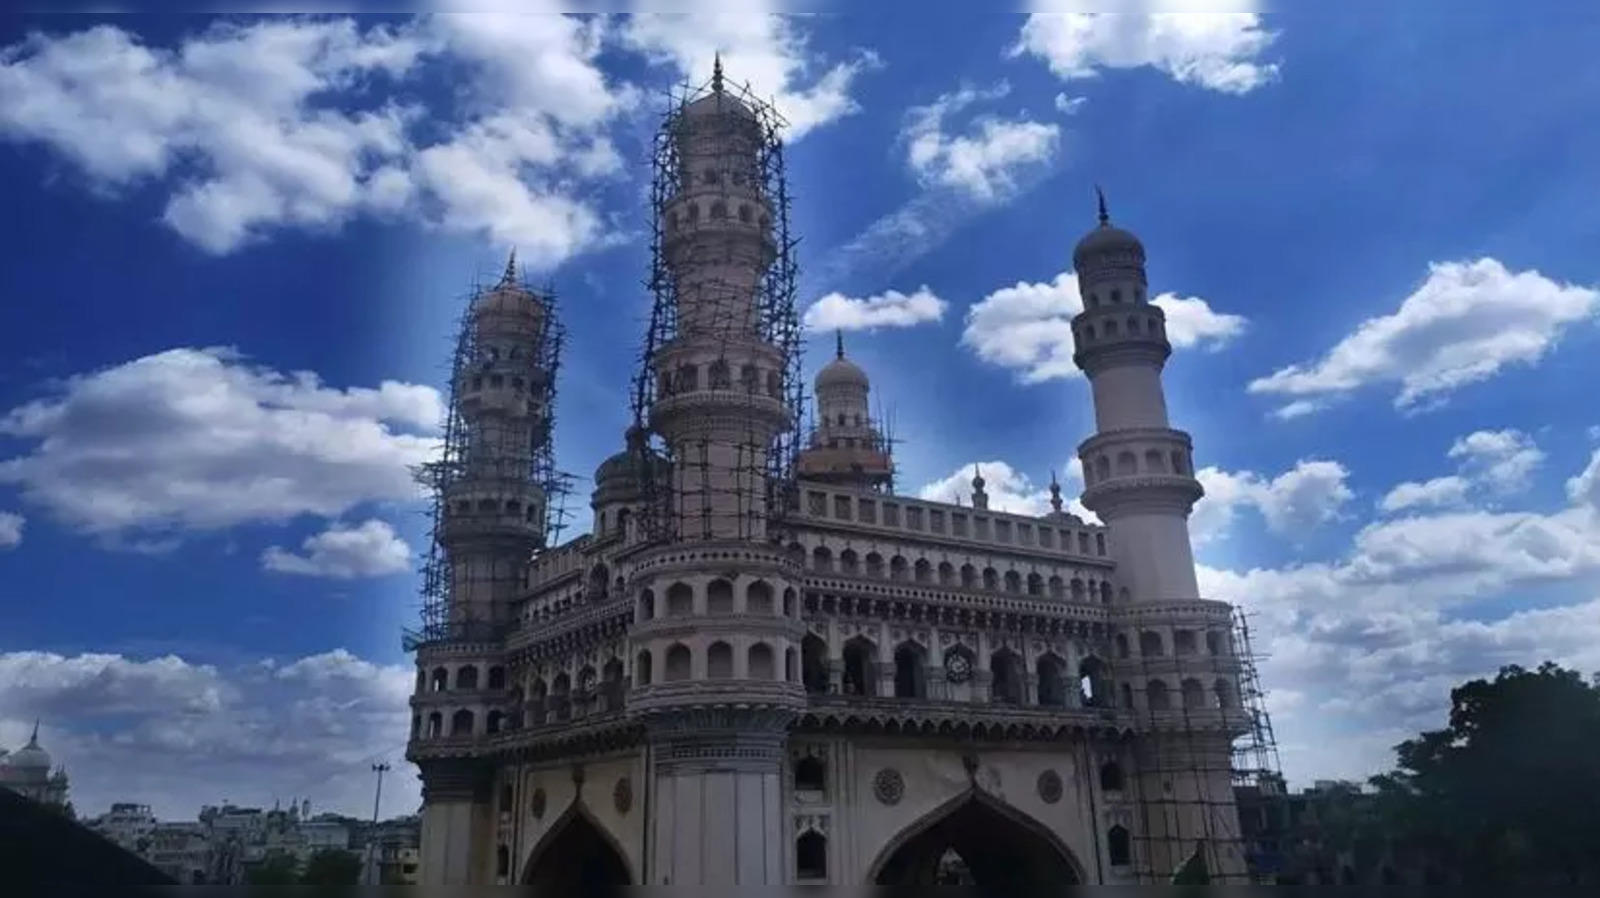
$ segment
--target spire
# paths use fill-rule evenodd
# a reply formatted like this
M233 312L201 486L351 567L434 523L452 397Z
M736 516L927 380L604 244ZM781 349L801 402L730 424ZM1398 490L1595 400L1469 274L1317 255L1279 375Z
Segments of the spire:
M514 246L510 251L505 270L500 283L501 286L515 285L516 281L516 251Z
M845 358L842 334L842 328L840 329L836 329L836 358L841 359Z
M1062 509L1061 489L1054 468L1051 472L1050 493L1050 504L1054 513L1060 513Z
M724 86L723 71L720 56L720 51L717 51L714 58L714 65L712 81L712 88L715 93L722 93Z
M1099 222L1102 226L1109 225L1109 216L1105 196L1101 187L1097 184L1095 187L1098 203L1098 218Z
M39 719L36 717L31 736L26 748L38 748L38 739Z

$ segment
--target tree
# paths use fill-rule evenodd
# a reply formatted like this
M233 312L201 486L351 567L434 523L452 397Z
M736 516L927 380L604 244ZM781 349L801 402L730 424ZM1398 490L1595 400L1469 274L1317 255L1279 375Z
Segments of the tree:
M266 856L262 861L246 869L244 874L245 884L260 885L291 885L299 882L296 874L298 865L294 855L280 852L276 852Z
M356 885L360 875L362 862L354 852L338 849L325 849L317 852L309 858L299 882L310 885Z
M1532 672L1516 666L1503 667L1493 681L1473 680L1453 690L1448 726L1396 745L1397 770L1371 779L1378 792L1378 812L1386 828L1402 845L1441 869L1454 869L1465 882L1495 883L1557 880L1574 884L1600 880L1600 777L1596 746L1600 746L1600 683L1587 683L1579 673L1547 662Z

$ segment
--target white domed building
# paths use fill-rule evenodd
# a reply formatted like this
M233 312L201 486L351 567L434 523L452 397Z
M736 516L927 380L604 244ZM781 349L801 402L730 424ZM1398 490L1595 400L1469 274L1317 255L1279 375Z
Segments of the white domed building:
M980 471L968 503L931 501L895 493L891 443L869 413L870 379L842 342L811 383L814 425L806 432L782 148L771 109L724 86L720 64L711 82L671 109L656 141L651 320L630 402L635 419L622 448L594 471L593 531L559 543L548 511L560 490L549 439L557 346L552 297L520 285L513 271L472 302L457 355L446 454L429 475L438 496L422 628L408 638L418 663L409 754L423 781L422 882L441 885L531 884L574 895L608 885L1031 885L1158 883L1203 867L1212 882L1244 882L1245 860L1231 783L1250 770L1234 753L1260 724L1247 645L1229 604L1199 594L1186 520L1200 494L1189 436L1169 423L1160 375L1171 351L1162 310L1148 301L1143 244L1104 213L1071 254L1086 307L1072 322L1077 362L1092 383L1095 431L1078 446L1093 525L1065 511L1053 476L1051 510L1039 516L991 508Z
M10 790L41 804L64 808L68 807L69 778L64 768L54 766L51 756L38 742L38 725L36 721L29 741L20 749L9 753L0 748L0 786Z

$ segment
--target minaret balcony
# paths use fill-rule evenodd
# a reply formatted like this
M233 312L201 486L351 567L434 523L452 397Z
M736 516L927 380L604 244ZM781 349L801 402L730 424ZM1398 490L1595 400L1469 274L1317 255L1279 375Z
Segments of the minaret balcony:
M1085 488L1081 500L1084 506L1104 518L1137 512L1187 514L1205 492L1198 481L1189 476L1170 474L1140 474L1124 476L1117 476Z
M651 406L650 415L652 429L669 434L688 422L715 428L721 423L754 424L771 429L775 433L785 431L793 425L793 417L787 403L781 398L736 387L716 389L701 389L658 397Z

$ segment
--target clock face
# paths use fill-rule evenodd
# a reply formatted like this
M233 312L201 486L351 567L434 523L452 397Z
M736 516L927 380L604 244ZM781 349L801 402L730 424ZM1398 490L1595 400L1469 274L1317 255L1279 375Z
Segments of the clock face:
M945 665L948 679L955 682L961 682L967 679L971 668L971 663L964 653L954 652L946 656Z

